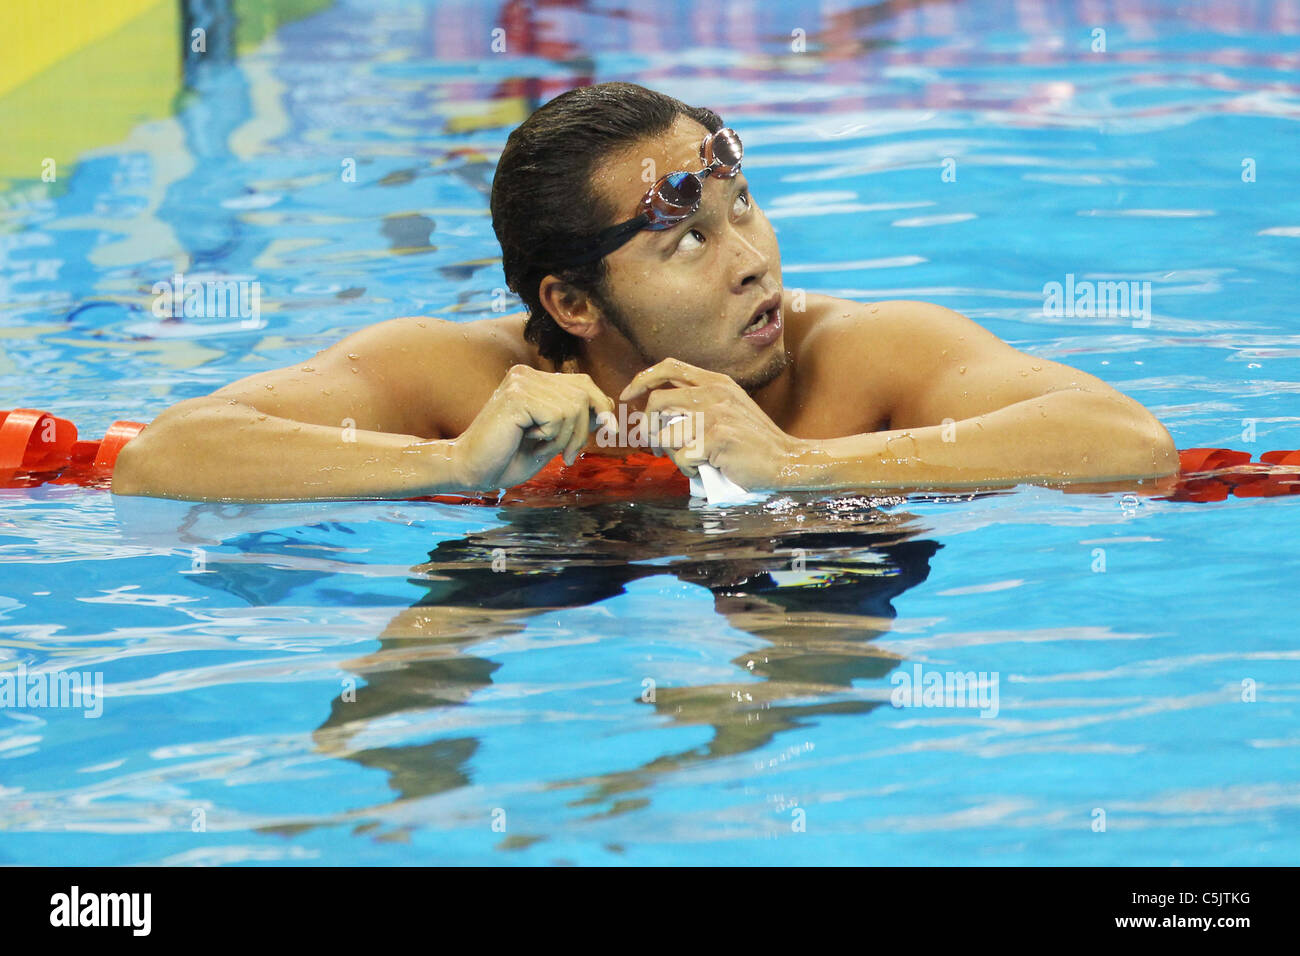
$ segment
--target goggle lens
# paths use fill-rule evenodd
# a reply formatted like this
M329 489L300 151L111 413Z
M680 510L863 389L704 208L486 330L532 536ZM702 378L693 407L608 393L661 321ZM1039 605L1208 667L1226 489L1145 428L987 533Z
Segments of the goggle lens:
M702 189L699 178L694 174L682 172L674 172L665 177L652 192L650 198L649 211L653 221L645 227L653 230L666 228L690 215L702 197Z
M718 168L714 168L714 175L726 178L734 173L742 160L743 148L737 133L729 128L723 128L707 140L701 146L702 158L707 167L716 164Z
M576 266L600 259L625 243L640 229L663 230L681 222L695 212L702 197L702 180L711 175L726 179L734 177L739 171L743 150L738 133L725 127L715 133L708 135L701 144L700 151L704 168L698 172L674 171L662 177L652 186L643 199L636 217L608 228L557 259L561 265Z

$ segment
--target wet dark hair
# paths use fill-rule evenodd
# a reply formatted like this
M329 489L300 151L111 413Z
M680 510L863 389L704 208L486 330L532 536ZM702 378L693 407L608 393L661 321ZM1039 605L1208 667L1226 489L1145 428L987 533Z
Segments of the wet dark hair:
M540 280L551 274L593 297L603 307L606 302L607 268L604 259L576 267L557 266L563 249L615 223L615 217L628 218L630 213L614 209L592 186L592 174L614 152L669 130L680 114L692 119L712 133L723 127L722 119L710 109L690 106L672 97L632 83L608 82L566 91L540 107L509 135L496 169L491 192L492 225L502 249L506 284L521 297L530 314L524 333L543 356L558 364L578 353L581 340L562 329L540 303Z

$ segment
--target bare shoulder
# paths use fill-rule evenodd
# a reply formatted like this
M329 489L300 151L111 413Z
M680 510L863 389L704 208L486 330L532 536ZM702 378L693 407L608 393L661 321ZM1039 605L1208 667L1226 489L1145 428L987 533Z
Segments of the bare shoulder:
M867 302L808 295L809 311L822 334L837 337L868 336L881 345L905 344L915 347L920 339L957 340L964 336L979 341L1001 341L975 321L945 306L917 300L887 300Z
M888 300L871 304L877 310L882 322L897 335L908 337L925 336L945 340L960 341L964 339L979 344L1005 343L994 334L972 319L950 308L934 303L915 300Z
M338 352L372 356L374 373L382 377L382 385L397 399L410 405L428 407L434 417L428 429L448 438L464 431L511 367L519 363L539 368L540 355L522 336L527 314L459 321L429 316L405 317L379 323L349 337L335 347Z
M1154 419L1142 406L1092 374L1016 348L974 320L946 306L914 300L893 300L863 303L818 296L821 315L808 320L803 352L817 355L811 366L830 368L817 379L842 383L829 400L843 394L887 413L891 429L922 427L984 414L1055 391L1080 390L1107 397L1126 406L1133 415Z
M809 324L808 344L820 352L852 356L866 349L888 368L893 378L922 381L950 358L993 350L1013 351L1010 346L972 319L944 306L916 300L886 300L866 303L825 296L809 297L809 312L813 317Z
M811 360L859 332L876 317L868 315L868 307L862 303L821 294L787 290L783 314L786 324L786 346L798 357L801 353Z
M843 434L846 427L852 432L878 430L889 420L889 368L884 353L879 346L881 320L868 304L815 293L787 294L786 309L786 348L792 358L800 396L799 411L791 416L791 427L808 436Z
M1076 368L1016 348L974 320L942 305L917 301L902 300L878 303L880 315L884 316L882 339L892 356L890 360L897 373L892 400L894 428L937 424L944 420L970 418L1057 391L1077 389L1109 397L1129 407L1134 413L1150 416L1140 405L1097 377Z
M254 374L217 390L211 397L242 401L267 413L310 423L333 422L348 417L362 428L434 438L455 436L466 428L513 364L533 364L535 353L522 337L524 316L510 316L477 321L458 322L431 316L409 316L378 322L350 334L299 364Z
M787 327L787 344L795 358L806 363L860 363L869 356L876 360L893 353L902 338L910 336L915 344L915 337L919 330L915 324L909 324L917 313L910 306L927 307L927 303L897 302L863 302L810 293L805 295L802 309L796 309L799 303L792 298ZM942 323L942 317L927 315L924 321L928 323Z
M931 303L910 300L858 301L807 293L800 312L792 295L788 344L799 372L801 387L819 395L843 414L860 408L865 418L860 427L876 429L915 417L911 409L917 395L926 392L947 365L1001 349L1015 351L972 320L948 308Z
M339 342L334 348L362 349L373 354L381 353L390 357L403 354L411 355L418 361L429 358L461 358L471 353L480 359L491 358L529 363L536 352L524 339L522 335L526 314L488 319L459 321L433 316L409 316L383 321L357 331Z
M886 374L882 400L890 410L891 427L897 428L936 423L946 416L961 417L988 411L1012 401L1007 390L994 388L993 383L1009 381L1029 387L1047 383L1046 365L1063 375L1070 370L1045 360L1036 360L1011 346L974 320L948 307L918 300L885 300L860 305L852 330L844 335L870 344ZM936 410L938 396L944 396L942 416ZM1020 376L1032 366L1035 372L1033 379Z

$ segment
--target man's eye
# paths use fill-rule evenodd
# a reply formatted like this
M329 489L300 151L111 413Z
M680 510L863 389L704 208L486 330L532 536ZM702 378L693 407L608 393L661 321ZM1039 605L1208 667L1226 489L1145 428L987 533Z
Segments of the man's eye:
M682 235L674 251L690 251L704 244L705 236L697 229L693 228ZM752 201L747 188L737 195L736 203L742 203L736 213L741 216L752 207ZM693 237L698 237L693 243L687 240Z
M693 228L684 234L676 247L678 251L689 251L703 244L705 236L698 229ZM687 241L693 237L698 237L698 242L692 243Z

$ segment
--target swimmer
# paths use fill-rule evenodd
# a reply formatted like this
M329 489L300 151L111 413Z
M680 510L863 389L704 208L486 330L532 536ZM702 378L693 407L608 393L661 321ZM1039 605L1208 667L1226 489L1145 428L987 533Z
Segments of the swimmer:
M957 311L915 300L861 303L786 287L776 234L743 172L743 144L716 114L633 84L615 82L570 90L544 105L510 134L491 185L491 212L507 282L528 311L465 323L430 317L397 318L369 326L293 367L257 374L167 409L119 455L111 486L116 494L235 501L411 497L506 488L524 482L555 457L655 450L692 478L706 462L746 489L951 488L1029 483L1103 482L1175 475L1180 461L1170 434L1147 409L1092 375L1015 349ZM634 411L653 423L653 449L636 446L623 424ZM839 241L828 218L826 241Z

